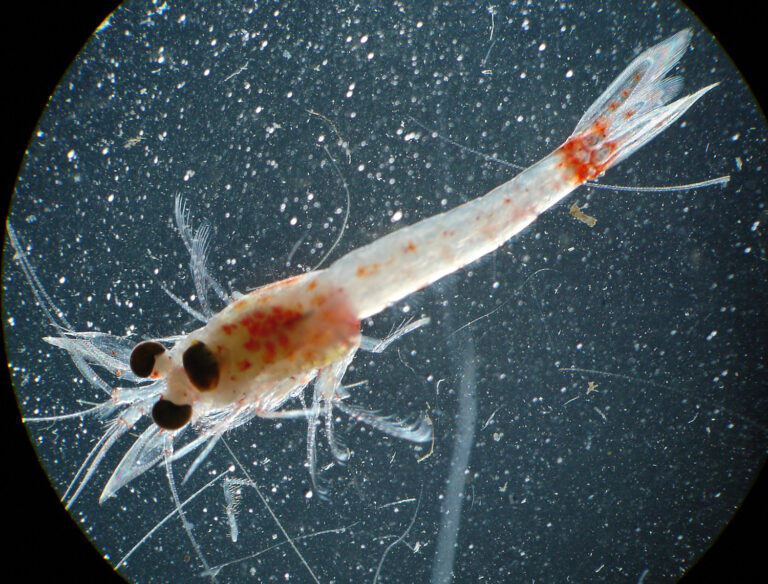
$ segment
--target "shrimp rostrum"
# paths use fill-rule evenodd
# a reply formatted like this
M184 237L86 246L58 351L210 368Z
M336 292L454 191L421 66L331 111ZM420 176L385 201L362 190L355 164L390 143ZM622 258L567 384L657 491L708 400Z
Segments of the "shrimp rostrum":
M81 466L64 498L71 505L109 450L149 411L153 422L128 449L102 490L101 501L111 497L121 487L162 461L199 451L188 474L206 458L224 432L240 426L254 418L308 418L307 447L311 479L316 482L316 428L322 423L333 455L342 460L348 453L334 441L333 425L335 409L393 436L418 442L430 441L432 426L423 419L400 421L350 404L342 380L358 349L378 351L410 330L426 324L427 318L410 323L380 343L360 335L360 321L380 312L392 304L499 247L584 182L597 177L658 135L715 85L710 85L674 101L682 86L680 77L666 77L687 49L692 33L685 29L639 55L588 109L569 138L557 149L491 192L450 210L394 232L345 255L330 266L275 282L231 299L204 266L210 228L205 224L193 230L184 202L176 198L175 223L192 258L191 268L201 309L194 309L167 290L172 299L204 324L187 335L141 342L131 348L127 339L101 333L75 333L41 285L9 223L8 232L16 257L39 303L59 332L45 340L66 351L85 378L110 396L105 402L77 415L98 414L109 421L108 428ZM206 301L211 292L229 303L215 315ZM102 371L116 372L129 386L114 388ZM311 399L302 400L307 387L311 388Z

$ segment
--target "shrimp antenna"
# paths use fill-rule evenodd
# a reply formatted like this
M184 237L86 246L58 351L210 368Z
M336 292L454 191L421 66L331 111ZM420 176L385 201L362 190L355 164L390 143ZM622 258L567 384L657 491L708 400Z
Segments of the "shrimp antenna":
M586 182L585 186L596 189L637 192L672 192L692 190L718 185L725 186L732 178L727 174L715 178L684 184L661 186L631 186L600 183L591 180ZM521 171L526 167L505 160L465 145L429 127L412 116L408 114L409 119L432 137L440 140L483 159L510 168Z
M318 263L313 269L313 271L319 269L320 267L336 247L343 236L347 225L350 211L351 201L350 193L347 183L340 170L337 163L328 150L327 146L323 145L323 148L334 167L342 183L346 196L346 210L341 228L333 244L323 256Z

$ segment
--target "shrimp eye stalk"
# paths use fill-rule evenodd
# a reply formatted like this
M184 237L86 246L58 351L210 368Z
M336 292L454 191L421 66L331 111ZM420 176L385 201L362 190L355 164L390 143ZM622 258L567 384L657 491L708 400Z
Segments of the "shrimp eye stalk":
M130 355L130 369L136 376L145 378L150 376L155 366L156 357L166 351L165 347L161 344L155 341L144 341L135 346Z
M192 407L189 405L177 405L168 400L161 398L155 404L152 409L152 420L161 428L167 430L176 430L181 428L187 424L190 420L192 415Z

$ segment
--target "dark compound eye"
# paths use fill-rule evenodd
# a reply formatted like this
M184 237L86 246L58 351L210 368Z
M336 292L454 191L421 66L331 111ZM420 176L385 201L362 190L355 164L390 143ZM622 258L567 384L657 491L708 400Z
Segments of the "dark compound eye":
M164 346L157 342L151 341L142 342L135 346L130 355L130 368L135 375L142 378L149 377L154 367L156 356L166 351Z
M161 398L153 407L152 412L152 417L155 423L161 428L168 430L176 430L187 424L191 418L193 408L189 405L177 405L167 400Z
M219 377L219 364L213 352L202 342L196 341L184 352L182 358L183 366L191 383L200 391L209 391L216 388Z

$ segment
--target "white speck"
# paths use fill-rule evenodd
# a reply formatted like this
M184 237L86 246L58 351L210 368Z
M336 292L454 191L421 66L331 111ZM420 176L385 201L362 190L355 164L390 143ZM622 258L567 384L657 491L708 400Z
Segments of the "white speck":
M740 133L735 133L731 138L732 141L738 141L740 138Z
M566 78L570 78L573 77L574 71L569 69L566 73L565 76Z
M539 53L540 52L543 52L546 48L546 43L541 43L538 48Z
M60 284L65 284L66 282L66 278L67 277L64 276L60 277L59 280L58 280Z
M296 217L292 217L289 222L289 224L293 226L297 224L297 220L298 221Z
M369 40L369 36L366 34L367 35L363 35L360 39L360 44L364 44Z
M403 215L402 211L398 210L392 215L392 216L390 220L392 222L390 223L395 223L401 220L403 216Z
M709 333L709 334L706 338L707 341L711 341L717 334L717 330L713 330L713 331Z
M66 155L68 160L71 161L77 158L77 155L74 149L69 151L68 151Z
M203 72L203 76L207 77L208 76L210 75L210 68L206 68Z

